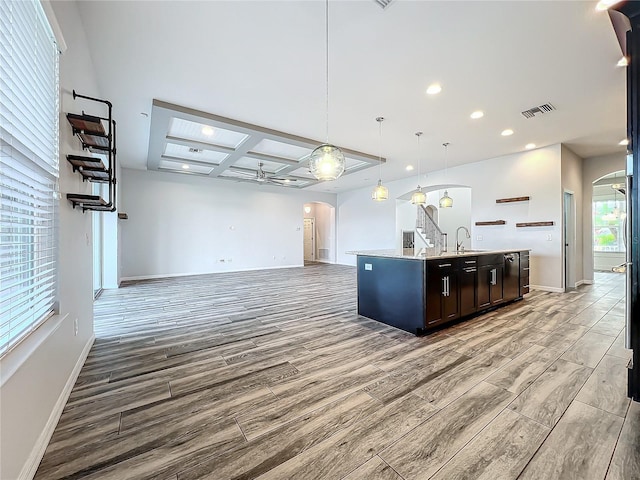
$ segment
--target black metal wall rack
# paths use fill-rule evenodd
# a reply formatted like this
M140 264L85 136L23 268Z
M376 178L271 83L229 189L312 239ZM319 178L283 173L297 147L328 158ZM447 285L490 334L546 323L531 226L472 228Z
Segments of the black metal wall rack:
M83 212L88 210L97 211L116 212L116 123L112 116L112 105L109 101L78 94L73 90L73 99L80 98L105 104L108 108L108 117L101 117L85 114L83 110L82 114L67 113L67 119L71 125L73 134L78 137L84 150L94 153L108 156L107 166L100 158L89 156L67 155L67 160L72 166L74 172L80 173L84 181L108 184L108 201L97 195L78 194L68 193L67 198L72 204L74 208L81 208ZM107 129L104 128L103 121L107 122Z

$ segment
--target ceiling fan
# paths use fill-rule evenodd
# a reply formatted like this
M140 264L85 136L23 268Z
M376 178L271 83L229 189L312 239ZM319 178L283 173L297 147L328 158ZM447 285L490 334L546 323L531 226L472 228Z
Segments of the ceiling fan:
M261 162L258 163L258 168L254 173L236 169L234 169L234 172L248 177L247 180L255 181L261 184L273 184L283 186L298 181L294 178L276 176L276 175L267 173L263 169L264 164Z

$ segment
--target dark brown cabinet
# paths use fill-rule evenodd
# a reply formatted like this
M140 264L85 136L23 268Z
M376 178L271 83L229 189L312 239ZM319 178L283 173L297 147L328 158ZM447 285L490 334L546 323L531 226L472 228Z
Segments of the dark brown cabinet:
M478 277L477 300L479 310L493 306L504 301L503 290L504 268L504 258L502 254L483 255L478 257Z
M519 251L520 259L520 283L519 296L522 296L530 291L529 285L530 257L530 251Z
M446 260L431 260L427 262L426 301L426 308L425 327L430 328L447 321L453 320L460 317L459 300L459 284L458 259L448 259Z
M461 316L465 316L470 315L476 312L478 308L477 295L477 281L478 277L477 264L477 260L474 258L463 259L460 272L460 312Z

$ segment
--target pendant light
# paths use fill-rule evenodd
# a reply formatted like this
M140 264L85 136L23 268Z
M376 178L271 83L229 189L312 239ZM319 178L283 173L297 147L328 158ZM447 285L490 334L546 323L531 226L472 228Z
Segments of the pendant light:
M345 156L339 148L329 143L329 10L329 1L325 0L325 7L326 53L326 142L318 147L311 153L309 161L309 169L311 174L317 179L321 181L327 181L334 180L341 176L345 169Z
M418 182L417 191L413 193L411 199L411 203L415 205L426 205L426 194L422 190L422 188L419 183L420 181L420 171L421 163L420 152L421 154L420 147L420 138L424 132L416 132L415 134L417 138L418 150Z
M615 183L611 185L611 186L614 191L614 208L612 212L613 217L616 221L620 216L620 209L618 208L617 199L617 192L620 186L621 185L617 183L617 176L613 178L616 183Z
M448 195L448 191L446 189L443 196L439 201L439 208L451 208L453 205L453 199ZM447 177L447 153L449 142L442 143L445 148L445 184Z
M388 199L388 188L382 185L381 175L382 153L382 122L384 121L384 117L377 117L376 120L379 125L379 178L377 186L373 189L372 196L372 200L377 201L384 201Z

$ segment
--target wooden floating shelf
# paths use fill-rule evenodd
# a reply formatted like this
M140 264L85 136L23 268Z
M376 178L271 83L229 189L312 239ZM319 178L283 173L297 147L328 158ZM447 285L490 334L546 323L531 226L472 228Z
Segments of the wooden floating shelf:
M487 221L475 222L475 225L478 226L482 226L501 225L505 225L507 221L503 220L497 220L495 221Z
M521 197L516 197L510 198L498 199L497 198L496 203L507 203L518 202L529 201L531 197L527 196L523 196Z
M108 170L99 158L73 155L67 155L67 159L73 167L74 172L77 171L81 174L84 180L101 183L109 183L110 179Z
M516 227L534 227L549 226L553 226L555 222L551 221L546 221L544 222L534 222L516 223Z
M83 209L83 211L87 210L100 211L113 211L113 207L106 202L105 200L98 196L81 194L67 194L67 199L71 201L74 208L77 206Z
M69 122L76 130L81 131L92 134L105 135L106 133L100 117L93 116L84 114L80 115L76 114L68 113L67 118Z

